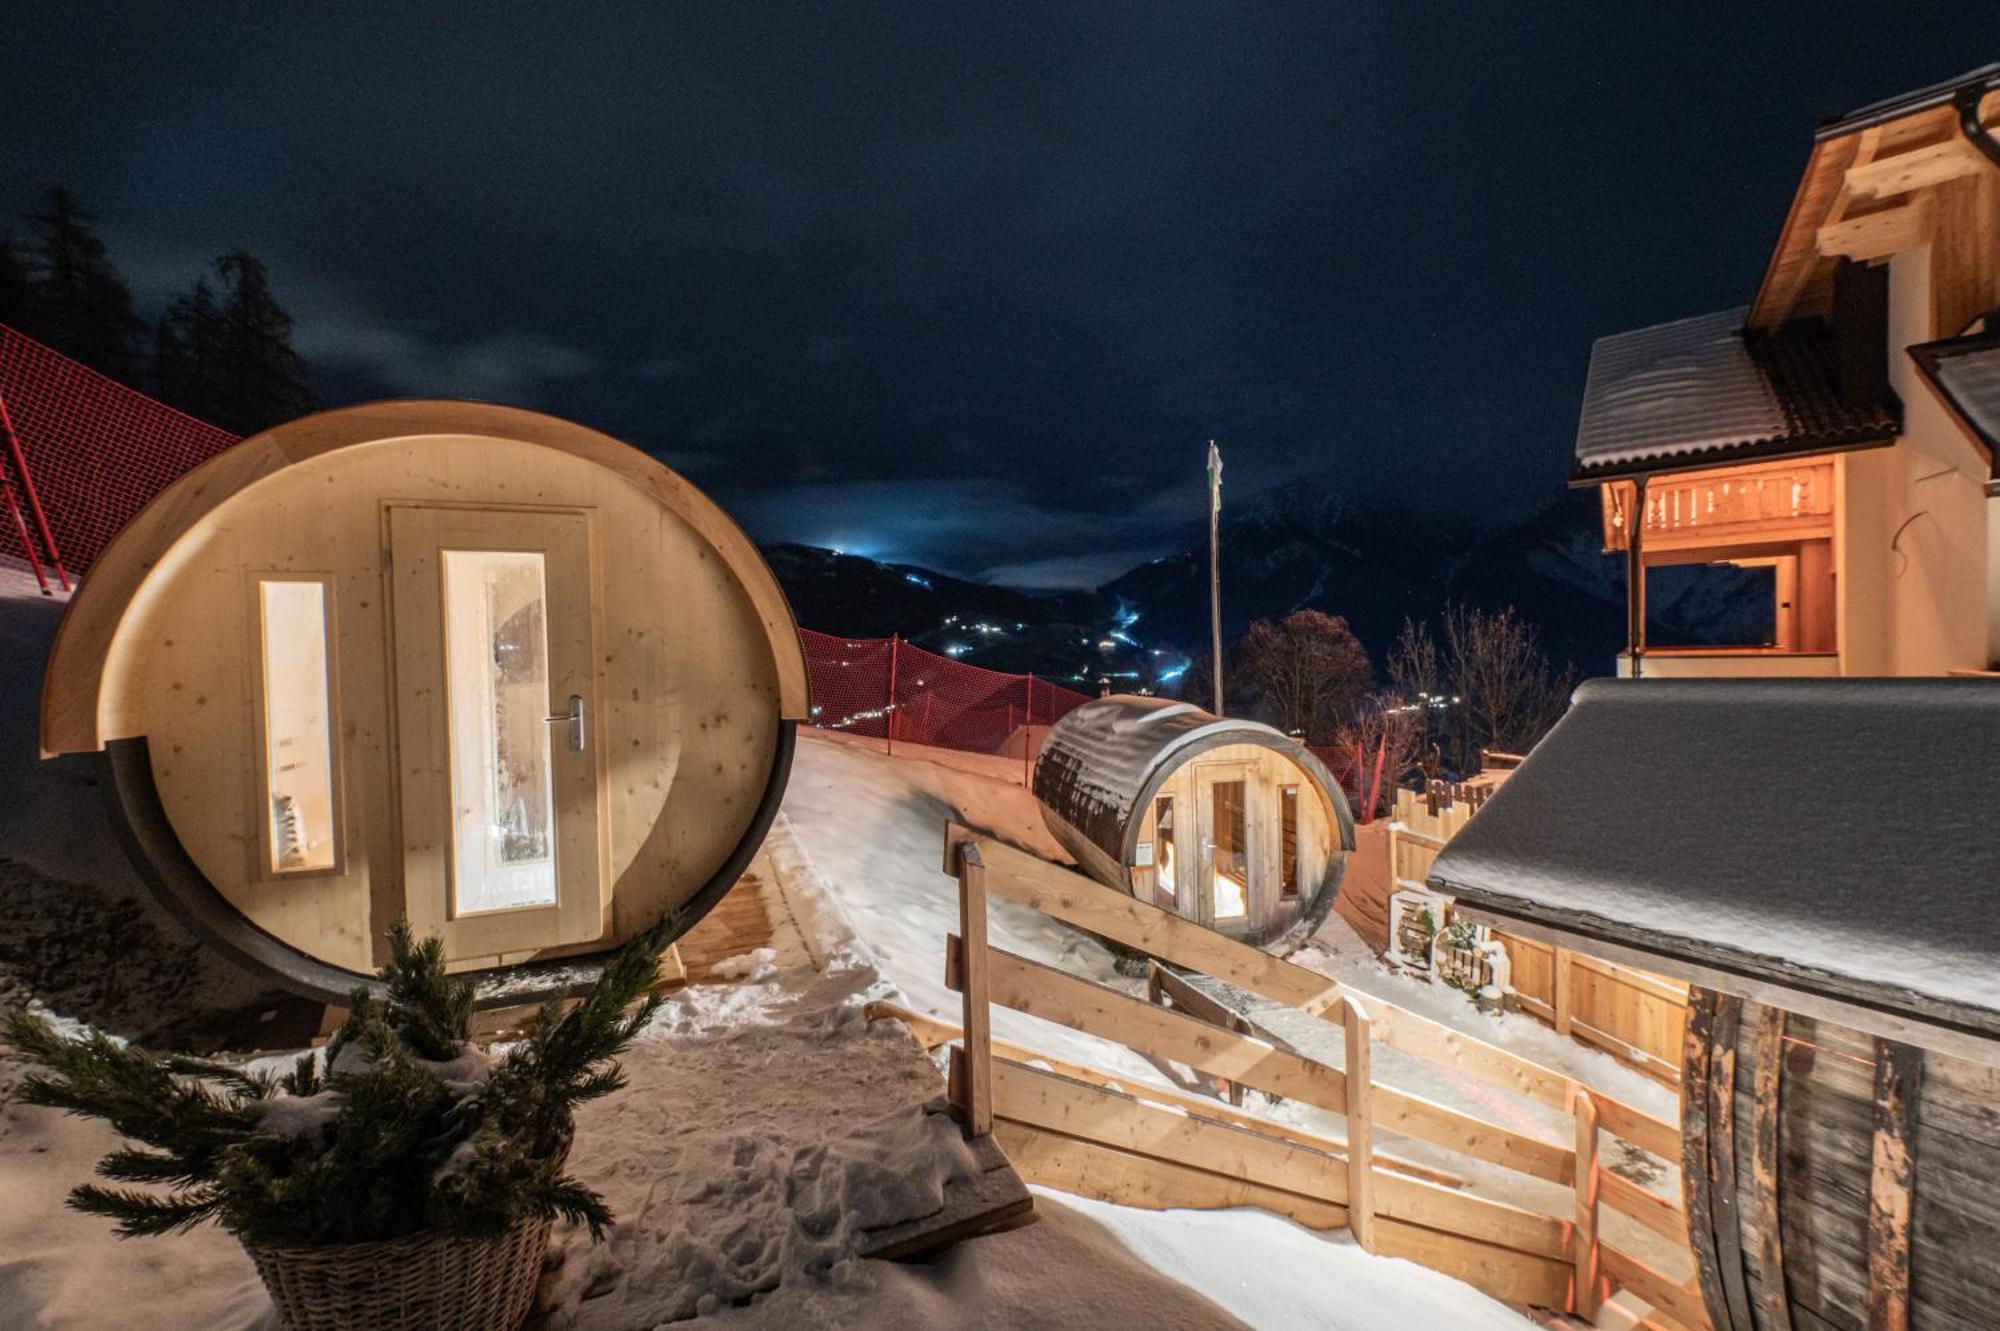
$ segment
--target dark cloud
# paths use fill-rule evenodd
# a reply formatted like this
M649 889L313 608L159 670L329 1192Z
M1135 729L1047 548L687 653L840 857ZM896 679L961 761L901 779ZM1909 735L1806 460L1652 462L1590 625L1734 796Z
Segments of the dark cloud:
M1048 578L1095 576L1109 555L1164 550L1198 515L1202 442L1221 437L1238 487L1331 470L1352 493L1512 517L1559 488L1589 341L1603 332L1742 302L1757 279L1820 116L1993 59L1987 7L1827 3L1471 6L1315 4L466 6L419 18L406 6L16 4L9 15L11 66L0 86L0 200L24 204L40 181L67 180L99 208L142 288L164 295L214 251L241 243L268 257L330 394L464 392L578 416L679 462L769 539L848 539L965 571Z

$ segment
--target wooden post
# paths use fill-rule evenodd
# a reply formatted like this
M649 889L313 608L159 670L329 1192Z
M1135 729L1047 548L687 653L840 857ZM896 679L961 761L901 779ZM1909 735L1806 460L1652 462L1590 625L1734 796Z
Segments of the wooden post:
M1914 1145L1922 1067L1921 1049L1889 1040L1878 1040L1874 1098L1874 1122L1867 1244L1867 1306L1869 1331L1906 1331L1910 1323L1910 1262Z
M1034 675L1031 671L1026 678L1026 710L1024 726L1024 788L1032 788L1032 751Z
M1572 1029L1572 953L1558 945L1553 952L1552 987L1552 1005L1554 1028L1559 1035L1570 1036Z
M1626 569L1628 601L1628 653L1631 664L1631 678L1642 677L1645 648L1646 586L1643 545L1643 529L1645 524L1648 476L1641 474L1634 479L1632 507L1628 516Z
M1211 619L1211 636L1214 715L1224 716L1224 670L1222 650L1222 624L1220 602L1219 527L1222 463L1215 441L1210 439L1208 452L1210 564Z
M1599 1309L1602 1290L1599 1277L1598 1218L1599 1190L1598 1111L1589 1089L1578 1085L1572 1092L1572 1112L1574 1116L1576 1163L1574 1222L1571 1239L1574 1271L1574 1313L1588 1321L1594 1321Z
M991 1043L988 975L987 904L983 865L978 846L967 843L958 846L960 911L958 975L963 1002L960 1095L959 1104L966 1137L974 1138L990 1134L993 1126Z
M892 634L891 653L888 675L885 706L885 718L886 752L892 755L896 714L896 691L900 638L899 634Z
M1345 1048L1344 1067L1348 1172L1348 1204L1349 1228L1356 1242L1365 1250L1373 1250L1372 1151L1372 1066L1369 1020L1363 1007L1353 996L1343 997Z

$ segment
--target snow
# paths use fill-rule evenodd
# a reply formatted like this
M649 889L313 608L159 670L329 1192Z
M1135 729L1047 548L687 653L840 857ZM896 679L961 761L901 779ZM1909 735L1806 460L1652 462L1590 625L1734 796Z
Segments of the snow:
M956 817L1046 857L1059 858L1012 760L922 751L889 759L860 743L814 736L801 743L787 804L766 848L817 968L785 967L769 948L724 963L744 983L688 988L668 1002L625 1059L627 1087L582 1109L570 1168L606 1195L619 1219L603 1245L559 1227L536 1324L550 1328L651 1327L690 1317L694 1326L794 1328L1066 1327L1135 1321L1154 1331L1247 1326L1400 1331L1414 1319L1479 1330L1528 1324L1467 1286L1260 1212L1136 1211L1038 1191L1036 1225L959 1245L929 1264L897 1265L856 1258L863 1230L926 1214L969 1159L938 1105L942 1078L898 1023L865 1021L865 1001L885 995L955 1020L959 999L943 986L943 938L958 922L953 883L939 871L943 822ZM0 899L0 996L28 997L61 1017L175 1045L261 995L140 897L77 765L35 761L32 708L54 615L0 577ZM68 1210L61 1199L118 1140L105 1125L23 1105L9 1094L22 1069L0 1060L0 1305L7 1327L99 1328L129 1325L136 1305L154 1325L269 1329L271 1306L239 1245L214 1227L166 1239L117 1241L105 1220ZM994 901L991 925L996 944L1100 982L1130 989L1106 948L1037 913ZM994 1013L1000 1036L1150 1084L1160 1073L1117 1046L1008 1012ZM285 1132L308 1132L330 1112L323 1097L299 1097L266 1111ZM470 1089L484 1064L469 1050L442 1067ZM284 1070L296 1052L246 1060L251 1069Z
M959 928L956 882L942 872L944 827L949 820L962 822L1052 861L1069 863L1044 826L1038 805L1021 783L1019 761L901 746L892 758L869 742L808 731L799 744L783 809L801 855L810 860L814 881L836 901L859 952L881 971L890 996L917 1010L958 1023L962 1000L944 985L944 939ZM989 899L989 936L993 945L1110 987L1136 992L1138 983L1116 972L1112 953L1101 944L1051 918L1005 899ZM1158 1071L1121 1046L1017 1012L993 1010L994 1037L1159 1084Z
M1141 1261L1192 1286L1250 1326L1318 1331L1374 1331L1378 1328L1451 1328L1455 1331L1520 1330L1529 1323L1463 1283L1407 1261L1369 1255L1343 1233L1316 1235L1270 1213L1248 1209L1217 1211L1144 1211L1036 1189L1040 1198L1055 1199L1108 1227Z

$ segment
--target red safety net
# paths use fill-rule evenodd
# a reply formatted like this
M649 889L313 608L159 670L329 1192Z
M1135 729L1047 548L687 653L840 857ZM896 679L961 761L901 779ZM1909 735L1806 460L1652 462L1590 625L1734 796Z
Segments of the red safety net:
M7 327L0 324L0 397L19 452L2 457L10 498L24 521L0 515L0 553L74 573L86 569L118 530L162 489L194 466L234 443L237 437L124 386ZM22 548L24 534L34 546Z
M811 688L814 726L882 739L891 748L898 743L930 745L969 751L1027 757L1053 723L1088 697L1033 676L997 672L926 651L895 639L846 639L802 629Z
M0 452L0 482L13 512L0 515L0 554L51 571L83 572L124 524L172 481L235 442L237 437L126 387L0 324L0 406L12 438ZM1028 758L1047 728L1087 697L1031 676L997 672L918 649L896 639L849 639L802 629L811 683L813 725L898 743L920 744Z

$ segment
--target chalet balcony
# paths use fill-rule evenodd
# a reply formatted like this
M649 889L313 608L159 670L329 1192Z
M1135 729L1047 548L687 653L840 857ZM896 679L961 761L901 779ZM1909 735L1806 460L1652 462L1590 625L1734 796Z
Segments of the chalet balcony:
M1834 522L1834 464L1831 458L1819 458L1653 478L1647 488L1642 534L1643 547L1648 553L1705 549L1720 553L1729 547L1831 538ZM1624 552L1631 528L1634 486L1628 481L1602 486L1604 549L1608 552Z
M1840 673L1838 654L1831 652L1795 652L1749 647L1741 648L1656 648L1645 651L1643 677L1648 679L1837 677ZM1619 678L1631 677L1630 653L1619 653L1616 670Z

